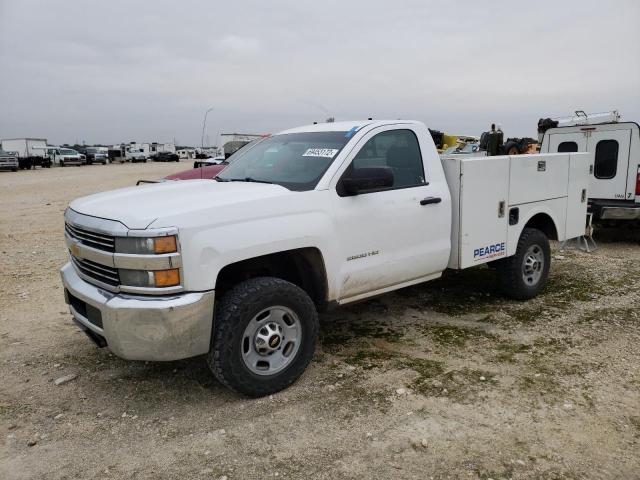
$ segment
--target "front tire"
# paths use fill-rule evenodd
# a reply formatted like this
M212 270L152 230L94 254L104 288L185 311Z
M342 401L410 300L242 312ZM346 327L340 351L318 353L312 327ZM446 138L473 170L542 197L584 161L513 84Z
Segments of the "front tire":
M515 255L497 262L497 269L502 291L509 297L519 300L526 300L537 296L546 283L548 278L551 258L549 242L545 234L539 230L525 227L519 239Z
M258 277L240 283L224 295L215 316L212 345L206 361L217 379L229 388L251 397L265 396L282 390L294 383L304 371L313 357L319 328L317 312L311 298L301 288L287 281L273 277Z

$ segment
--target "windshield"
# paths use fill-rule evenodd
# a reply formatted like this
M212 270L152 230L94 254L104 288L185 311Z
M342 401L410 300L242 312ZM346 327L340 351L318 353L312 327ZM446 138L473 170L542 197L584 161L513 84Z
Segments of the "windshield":
M247 143L238 149L228 157L227 157L226 161L229 163L236 160L241 157L247 152L252 149L255 145L263 141L265 138L260 138Z
M461 153L473 153L477 151L478 149L478 145L476 144L465 144L460 150Z
M74 150L70 149L61 149L60 152L63 155L76 155L79 153Z
M341 150L350 138L343 132L306 132L276 135L259 142L249 150L231 163L217 178L222 181L252 181L278 184L293 191L305 191L313 189Z

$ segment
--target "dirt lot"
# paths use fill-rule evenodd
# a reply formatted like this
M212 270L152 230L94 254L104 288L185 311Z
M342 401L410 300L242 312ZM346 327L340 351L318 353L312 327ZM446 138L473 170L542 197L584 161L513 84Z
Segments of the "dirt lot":
M72 324L63 298L58 269L66 262L62 214L71 198L134 183L139 178L154 178L188 167L187 163L94 166L0 174L0 268L0 479L119 478L332 478L640 478L640 233L602 232L598 252L555 251L550 283L540 298L523 304L498 296L490 269L469 270L321 316L321 343L311 367L291 389L268 398L250 401L225 389L212 378L202 358L170 363L125 362L94 346ZM77 378L57 387L53 380L73 373Z

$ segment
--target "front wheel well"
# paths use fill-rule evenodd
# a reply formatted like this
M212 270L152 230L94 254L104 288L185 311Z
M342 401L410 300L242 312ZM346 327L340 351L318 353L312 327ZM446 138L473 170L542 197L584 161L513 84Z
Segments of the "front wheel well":
M326 272L323 258L321 252L316 248L308 247L269 254L239 261L225 266L220 271L217 277L215 286L216 296L220 298L229 290L239 283L257 277L268 276L280 278L296 285L304 290L314 302L319 309L326 308L328 291Z
M548 239L554 240L558 240L558 234L556 226L554 221L548 214L544 213L538 213L529 219L523 228L531 228L536 229L543 232Z

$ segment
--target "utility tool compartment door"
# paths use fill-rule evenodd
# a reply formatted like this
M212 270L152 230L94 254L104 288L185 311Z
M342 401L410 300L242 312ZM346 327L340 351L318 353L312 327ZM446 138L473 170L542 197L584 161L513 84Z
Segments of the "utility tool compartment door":
M594 168L593 177L590 187L589 197L596 199L617 199L622 200L634 198L634 192L627 192L627 178L629 167L629 153L631 129L619 129L617 130L591 131L587 141L587 150L594 153Z
M569 163L569 179L567 197L567 205L565 235L566 239L576 238L585 234L587 205L587 198L590 194L589 189L591 178L590 172L593 167L593 153L580 153L570 154Z
M458 244L459 268L466 268L501 258L506 256L509 194L509 156L460 159L460 170Z
M512 156L510 162L511 166L509 184L509 205L512 206L539 201L565 197L567 193L569 154L536 154L532 155L522 155Z

